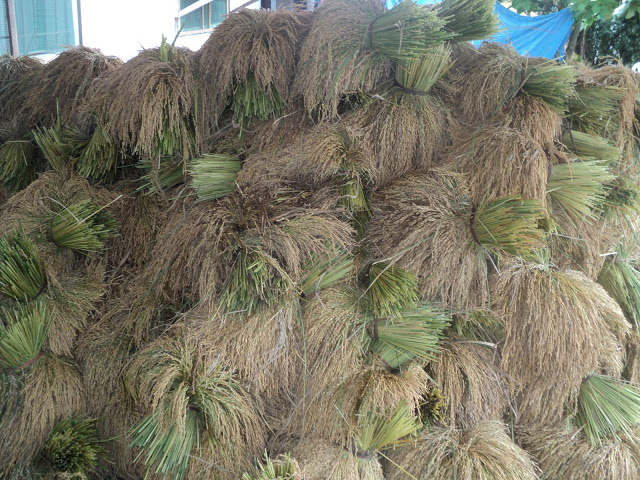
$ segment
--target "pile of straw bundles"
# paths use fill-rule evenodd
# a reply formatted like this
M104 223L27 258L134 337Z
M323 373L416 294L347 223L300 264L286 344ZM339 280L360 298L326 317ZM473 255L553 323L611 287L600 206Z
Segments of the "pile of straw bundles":
M174 47L165 41L124 63L84 47L73 48L46 64L27 58L0 57L0 477L10 479L96 478L198 480L552 479L632 480L638 476L640 431L640 210L638 77L619 64L595 68L518 55L512 48L487 42L475 49L466 41L487 38L497 29L493 0L449 0L426 6L407 0L390 9L380 0L327 0L314 10L241 10L228 15L197 53Z

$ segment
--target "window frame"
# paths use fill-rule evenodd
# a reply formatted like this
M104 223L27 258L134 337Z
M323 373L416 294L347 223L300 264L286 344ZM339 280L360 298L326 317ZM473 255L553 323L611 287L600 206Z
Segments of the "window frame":
M176 17L176 30L180 36L194 35L213 32L213 29L219 24L205 28L204 26L205 14L204 10L205 6L209 6L208 13L208 25L211 25L212 3L216 0L211 0L206 4L187 14L188 15L198 10L201 11L203 22L202 28L194 30L181 30L183 26L182 18L186 15L180 15L181 10L180 5L180 0L176 0L178 8L178 13ZM226 0L226 15L228 15L230 11L230 0Z

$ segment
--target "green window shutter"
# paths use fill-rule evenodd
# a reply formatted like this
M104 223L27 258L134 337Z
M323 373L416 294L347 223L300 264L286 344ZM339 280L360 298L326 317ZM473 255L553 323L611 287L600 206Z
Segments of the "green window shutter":
M227 4L226 0L215 0L212 2L211 23L212 23L211 27L215 27L217 25L222 22L227 14Z
M6 8L6 4L4 1L0 0L0 55L10 53L10 40L9 29L8 14Z
M227 0L213 0L211 2L180 18L182 28L182 32L194 31L210 29L214 27L222 21L227 13ZM193 4L197 0L180 0L180 9L183 9Z
M19 50L21 55L32 54L58 53L75 44L75 35L72 5L72 0L22 0L15 2Z

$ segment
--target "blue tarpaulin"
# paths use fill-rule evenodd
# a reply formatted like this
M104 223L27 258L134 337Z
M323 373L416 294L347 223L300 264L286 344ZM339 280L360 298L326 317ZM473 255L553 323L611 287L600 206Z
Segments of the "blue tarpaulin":
M565 46L568 40L574 19L569 8L555 13L531 17L518 14L496 2L495 11L499 20L499 32L488 40L500 43L512 45L521 55L550 58L563 57ZM416 3L421 5L439 3L443 0L417 0ZM402 0L387 0L387 6L391 8ZM475 41L475 46L480 45L481 41Z

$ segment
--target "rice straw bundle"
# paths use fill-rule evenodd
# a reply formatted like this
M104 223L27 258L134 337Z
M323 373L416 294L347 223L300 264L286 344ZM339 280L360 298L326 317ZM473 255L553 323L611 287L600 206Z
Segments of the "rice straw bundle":
M170 285L172 296L178 297L187 292L210 308L221 313L240 311L251 314L263 308L286 304L296 292L296 284L300 279L305 265L314 256L328 256L338 248L349 249L352 244L352 229L339 218L339 212L326 209L303 208L306 194L285 189L265 190L256 185L246 187L242 193L231 194L210 205L199 205L190 210L185 219L180 212L164 227L166 232L156 247L147 270L150 278L158 278L158 291Z
M604 203L604 217L613 223L618 224L637 213L640 212L640 188L630 179L624 176L617 176L605 185L606 195Z
M598 276L598 283L602 285L610 296L619 304L629 322L637 328L640 324L640 272L637 268L639 259L630 242L622 240L619 244L614 255L608 256L602 269Z
M585 161L575 159L570 163L565 163L553 165L547 186L547 191L554 209L560 209L569 220L578 223L597 219L602 210L602 206L605 200L605 184L615 179L609 172L607 162L597 160Z
M510 128L498 127L486 127L481 129L467 131L462 140L455 143L448 151L446 161L450 168L468 175L468 181L471 192L471 197L476 205L483 201L490 201L503 196L520 195L526 199L535 199L545 205L548 158L541 145L537 144L526 134Z
M131 432L132 445L142 449L136 460L146 463L147 471L172 476L177 479L184 479L190 464L198 461L191 460L192 450L196 456L205 455L203 464L220 462L221 466L233 472L243 471L251 464L246 457L253 458L264 449L265 433L263 422L255 408L254 402L229 369L218 361L204 363L195 345L182 339L165 337L157 340L132 360L125 373L125 382L134 399L150 412ZM209 442L215 442L215 450L206 452L200 448Z
M562 142L568 150L583 159L590 159L606 161L615 164L617 163L620 157L620 150L603 138L571 130L566 130L562 137Z
M482 421L501 419L506 411L509 404L506 376L499 367L495 352L484 342L466 341L455 337L442 344L442 351L437 361L429 365L428 372L442 392L445 404L443 413L444 421L452 427L467 429Z
M43 454L54 474L70 475L75 476L88 474L96 470L100 456L104 451L100 445L101 441L96 430L96 420L83 415L64 419L56 425L49 435Z
M4 369L20 370L36 362L41 355L43 346L49 332L51 320L47 313L45 305L40 302L33 302L26 305L20 305L13 309L0 308L0 366Z
M225 155L205 154L204 155L191 161L188 168L188 171L192 178L192 185L200 201L208 201L217 199L236 190L236 177L242 166L241 161L238 157Z
M58 246L82 252L97 252L103 249L106 241L116 234L116 226L112 216L104 207L98 207L89 200L83 200L69 205L70 206L61 205L61 209L51 217L50 239Z
M547 151L551 150L561 135L562 121L562 117L556 112L540 98L528 95L518 95L505 103L499 113L495 115L492 123L511 129L519 131L529 136L536 144L541 146Z
M592 445L578 429L568 427L565 421L560 424L546 427L538 427L518 431L518 440L532 455L543 472L541 478L545 480L557 479L570 480L635 480L640 467L640 449L638 443L637 430L632 436L624 436L621 440L608 438L603 440L601 445Z
M79 154L76 161L76 169L79 176L97 181L106 179L114 176L114 171L118 166L120 162L120 154L119 149L112 139L106 128L96 125L94 130L85 146Z
M0 146L0 184L10 191L17 191L25 187L35 179L38 167L38 163L36 159L36 151L34 146L29 139L23 138L24 139L11 140L7 141Z
M454 40L458 42L474 40L481 40L492 36L498 30L498 20L494 10L495 3L490 0L445 0L436 7L436 14L445 21L444 30L454 32L456 35Z
M193 70L186 49L175 48L164 41L159 48L145 50L116 70L99 81L93 94L91 109L95 112L100 126L106 129L110 137L122 150L154 158L161 156L176 156L185 163L195 155L197 142L195 105L197 88Z
M428 94L433 86L451 66L450 48L443 46L426 50L418 57L406 61L396 69L395 85L384 92L379 92L372 96L364 106L353 111L345 117L344 122L356 131L362 138L361 144L370 163L369 169L374 184L381 186L412 169L425 168L431 165L439 152L447 143L446 131L449 123L449 119L437 97Z
M640 389L637 385L601 375L590 375L582 383L577 403L576 422L592 445L601 444L603 439L610 436L620 441L620 435L627 437L632 436L634 428L640 423Z
M352 253L345 251L338 251L325 259L320 258L312 259L304 269L305 272L298 285L301 293L308 297L317 293L321 290L327 288L331 288L347 282L353 277L354 271L354 258Z
M32 57L24 56L14 57L8 54L0 55L0 128L4 128L18 118L20 124L26 120L18 115L21 110L26 99L25 96L28 92L27 86L34 81L33 78L37 78L41 76L44 65L39 59Z
M567 109L567 101L574 93L574 89L577 73L573 67L568 65L559 63L555 60L539 59L527 60L525 64L526 72L526 76L521 86L522 90L525 94L537 97L541 99L558 114L563 115Z
M418 281L415 274L402 268L382 262L375 262L369 267L368 276L368 297L370 301L372 314L377 317L396 316L405 309L410 309L417 306L419 298Z
M296 71L296 59L301 41L308 31L310 19L308 13L280 9L276 11L243 9L228 16L212 33L199 52L199 74L204 86L205 113L212 119L210 127L215 125L232 97L232 107L235 121L246 129L252 118L264 120L281 113L285 103L290 100L290 86Z
M59 421L70 416L81 414L84 408L84 389L81 377L75 365L70 361L45 353L32 365L24 379L24 385L21 391L21 401L17 413L0 417L0 430L4 433L0 438L0 450L3 454L0 458L0 475L4 478L13 467L20 464L28 464L44 447L51 431Z
M618 104L622 100L623 92L618 86L605 86L592 82L586 82L578 79L574 96L569 97L567 117L570 123L570 128L588 134L601 136L607 138L615 138L619 127L618 112Z
M303 96L306 110L321 118L337 116L340 99L346 94L369 91L390 77L391 62L403 64L408 60L420 56L426 48L436 46L453 37L452 33L442 30L444 23L435 13L408 1L400 3L387 12L383 3L371 0L359 0L348 2L330 0L325 2L315 11L310 32L303 43L300 55L299 71L293 92Z
M425 362L436 361L440 350L440 342L443 337L442 331L449 326L451 318L431 305L423 302L416 309L402 311L397 317L391 317L381 323L377 317L373 319L369 328L369 332L372 337L371 350L376 353L391 370L401 370L406 364L414 359Z
M636 151L636 141L634 137L634 129L636 102L639 89L639 82L636 75L629 69L622 65L611 65L600 68L583 72L583 77L585 81L593 82L604 87L617 87L620 91L621 97L617 105L618 128L615 136L609 136L615 143L621 153L617 173L626 173L632 175L638 174L638 167L635 159Z
M148 194L153 194L160 193L164 195L165 192L184 183L185 179L184 165L181 160L176 160L168 156L163 156L159 161L149 158L141 158L137 165L144 173L140 178L141 184L137 190L139 192L144 191Z
M46 285L46 277L36 249L33 243L22 230L14 230L6 233L0 240L0 294L4 295L18 301L27 301L35 298L43 291Z
M25 99L24 109L31 124L42 124L49 127L57 121L70 126L78 114L80 107L89 97L93 80L102 75L122 67L122 61L118 58L105 56L98 50L83 46L79 46L64 51L44 66L41 75L30 81L29 89Z
M298 477L298 473L300 468L297 461L288 454L280 455L273 460L269 456L265 450L264 461L259 462L255 475L244 473L241 480L294 480Z
M505 338L502 350L501 367L513 379L512 390L516 397L520 422L529 423L553 422L562 418L565 408L575 402L584 376L602 368L612 373L620 373L623 361L622 340L629 328L620 308L601 286L590 280L584 274L574 271L558 271L548 265L536 264L514 263L492 277L492 299L497 313L505 318Z
M460 430L444 427L435 427L421 435L415 445L406 445L389 452L387 480L400 480L408 477L423 480L435 478L445 480L467 479L482 480L536 480L538 471L530 456L510 439L501 423L495 421L479 422L467 430Z
M86 147L88 139L83 136L80 132L70 127L64 126L58 121L51 127L36 128L33 132L33 138L49 163L54 169L60 172L64 171L68 165L72 165L75 159Z

